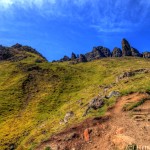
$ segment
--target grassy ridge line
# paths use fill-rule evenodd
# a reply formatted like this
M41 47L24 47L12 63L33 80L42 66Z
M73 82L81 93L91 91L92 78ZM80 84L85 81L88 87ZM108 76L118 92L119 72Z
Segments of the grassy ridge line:
M91 99L99 93L103 93L103 89L99 89L99 85L108 85L114 82L116 77L124 71L140 69L149 66L149 61L144 59L128 58L124 58L118 59L108 58L91 62L86 63L82 63L74 65L68 65L68 62L62 63L43 63L39 64L35 63L32 59L28 58L22 61L22 63L39 66L43 70L47 70L47 72L41 73L34 71L30 71L25 73L21 71L17 68L18 72L15 76L11 75L14 70L18 64L5 62L1 65L0 63L0 68L2 71L0 77L0 81L4 84L0 84L0 95L4 95L0 99L0 107L7 111L1 115L1 120L6 120L0 123L0 141L2 141L0 147L3 149L7 147L12 143L16 143L19 145L18 149L24 149L33 148L37 145L42 141L47 139L52 134L60 131L60 130L66 126L59 125L59 121L63 118L66 112L71 110L75 112L75 117L68 123L71 124L82 121L84 119L82 115L85 110L85 107L81 108L77 103L79 99L83 100L84 105L86 105L90 99ZM129 81L123 80L121 81L115 86L108 91L109 92L113 90L119 90L122 94L126 94L132 92L140 91L142 92L150 90L149 74L139 74L129 79ZM31 97L24 110L21 108L22 102L24 99L25 95L21 95L21 92L15 92L20 90L21 84L26 78L29 73L35 75L38 92L31 91ZM113 98L108 104L98 111L91 111L88 117L103 115L109 105L115 103ZM14 100L17 104L15 110L8 111L10 106L14 104ZM16 86L16 91L14 91L14 94L11 94L12 89L15 89ZM9 63L8 70L5 70L5 68ZM8 80L11 84L8 86L7 82ZM34 90L34 86L30 88ZM6 90L10 91L7 94ZM5 101L5 107L3 106ZM17 98L21 97L22 99Z

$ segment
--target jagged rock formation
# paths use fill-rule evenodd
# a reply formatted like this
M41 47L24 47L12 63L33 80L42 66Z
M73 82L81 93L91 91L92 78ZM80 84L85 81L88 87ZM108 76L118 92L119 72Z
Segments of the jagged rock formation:
M130 46L129 42L125 39L123 39L122 42L122 51L120 48L116 47L113 50L111 54L111 52L108 48L101 46L93 47L92 51L87 53L84 55L85 54L80 54L80 57L78 57L73 53L72 52L71 58L65 56L63 59L58 60L58 62L67 61L71 60L72 62L69 64L75 64L81 62L86 62L102 58L109 57L119 57L126 56L139 57L150 58L150 52L145 52L142 54L135 48ZM54 60L53 62L55 62Z
M122 57L122 52L120 48L115 47L113 50L112 55L112 57Z
M122 42L122 55L125 56L132 56L131 48L130 45L126 39L123 39Z
M109 49L101 46L97 46L99 47L94 47L92 51L93 52L86 53L85 56L87 60L88 61L89 61L101 58L106 57L110 57L111 55L111 53Z
M143 55L144 58L150 58L150 52L144 52Z
M122 42L122 50L123 56L131 56L138 57L142 57L142 53L141 55L138 50L130 46L129 42L125 39L123 39Z
M77 57L75 53L72 53L71 56L71 60L75 60Z
M101 50L105 58L106 57L111 57L111 53L109 49L104 47L101 49Z

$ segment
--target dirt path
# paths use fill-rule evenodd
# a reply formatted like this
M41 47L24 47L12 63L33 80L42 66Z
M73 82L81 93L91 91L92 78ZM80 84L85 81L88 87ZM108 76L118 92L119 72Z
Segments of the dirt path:
M137 144L141 150L143 149L141 148L147 148L146 150L150 149L150 100L146 101L145 103L138 107L133 111L126 112L122 111L123 106L128 103L135 102L137 102L144 98L146 98L149 96L146 94L136 93L126 96L122 96L124 97L119 98L115 106L108 112L106 117L102 118L92 119L87 120L75 127L65 131L64 132L60 134L55 136L48 141L42 144L37 150L44 150L44 147L48 146L52 146L52 150L114 150L116 147L120 149L124 149L124 147L133 143ZM86 128L87 130L88 128L90 140L87 143L84 139L83 134Z

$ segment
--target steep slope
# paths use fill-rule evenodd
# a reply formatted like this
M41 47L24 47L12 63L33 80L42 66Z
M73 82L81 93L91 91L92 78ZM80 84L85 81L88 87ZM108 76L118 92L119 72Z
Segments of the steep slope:
M54 133L58 133L64 129L69 127L74 124L82 121L88 118L104 115L108 108L115 103L115 97L110 98L104 105L103 107L97 110L90 110L86 117L82 117L90 100L99 94L100 95L108 94L112 91L119 91L121 95L124 95L133 92L150 92L150 75L149 71L150 61L142 58L124 57L126 58L107 58L90 62L76 64L74 65L67 62L59 63L49 63L45 61L36 61L43 59L41 56L34 53L25 51L25 53L31 55L31 57L27 57L18 61L4 60L0 62L0 149L17 149L19 150L34 149L40 145L44 141L50 138ZM74 115L67 123L60 124L60 122L69 111L72 111ZM129 73L133 75L122 78L120 76L124 73ZM107 88L107 91L103 90Z

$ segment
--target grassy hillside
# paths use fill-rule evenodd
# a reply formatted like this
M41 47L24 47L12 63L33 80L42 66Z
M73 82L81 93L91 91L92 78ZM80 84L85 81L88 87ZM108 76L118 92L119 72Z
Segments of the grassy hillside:
M133 92L141 92L150 91L150 73L141 73L129 78L122 80L115 84L116 77L124 72L144 68L150 68L150 60L148 59L128 57L126 58L107 58L91 62L72 65L67 62L59 63L47 63L49 62L37 63L35 60L39 58L36 54L32 54L33 56L17 62L12 62L6 61L0 62L0 149L10 149L14 147L19 150L33 149L43 141L49 138L52 134L60 131L64 128L81 121L88 117L104 115L108 107L114 104L115 98L110 99L101 109L95 111L91 111L86 117L82 117L88 103L91 99L99 94L103 95L103 86L113 85L108 91L107 93L116 90L120 92L123 95ZM60 120L64 118L67 111L72 111L76 114L69 122L68 124L62 125L59 124ZM83 104L81 107L78 103L78 100L82 100Z

